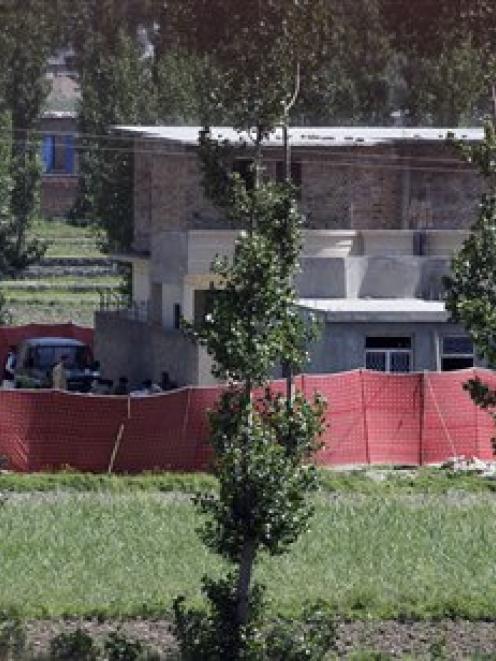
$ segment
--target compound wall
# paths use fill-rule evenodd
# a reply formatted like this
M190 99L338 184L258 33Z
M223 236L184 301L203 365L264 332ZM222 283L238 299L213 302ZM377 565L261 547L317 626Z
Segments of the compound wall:
M211 455L208 443L208 410L213 408L220 388L188 388L144 398L81 395L56 391L0 391L0 455L6 456L12 469L20 471L54 470L67 467L83 471L105 472L111 463L116 472L136 473L147 470L199 471L208 469ZM487 461L493 457L491 442L494 431L491 415L476 408L461 385L475 375L496 388L496 372L474 369L457 372L392 375L361 370L333 375L305 375L296 379L296 386L310 398L317 390L328 399L327 424L317 462L323 466L382 464L420 465L441 462L453 456L478 457ZM276 383L274 388L280 391L284 384Z

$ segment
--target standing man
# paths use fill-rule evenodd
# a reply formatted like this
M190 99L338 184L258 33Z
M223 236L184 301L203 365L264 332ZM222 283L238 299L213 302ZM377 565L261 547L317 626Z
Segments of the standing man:
M16 355L16 347L10 345L3 371L3 380L2 385L3 389L11 389L15 388L15 377Z
M68 356L64 354L59 359L55 365L52 371L52 388L60 390L67 390L68 388L66 368L68 361Z

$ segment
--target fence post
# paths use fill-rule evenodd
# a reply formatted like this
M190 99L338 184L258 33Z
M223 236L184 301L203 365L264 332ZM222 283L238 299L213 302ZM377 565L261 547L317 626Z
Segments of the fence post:
M364 431L365 443L366 459L367 465L371 464L370 450L369 443L369 432L367 420L367 410L365 394L364 374L364 370L360 369L359 373L361 384L362 406L363 427Z
M420 432L419 443L419 466L423 466L423 440L424 436L425 416L425 396L426 382L427 370L423 370L422 375L422 382L420 396L420 423L419 428Z

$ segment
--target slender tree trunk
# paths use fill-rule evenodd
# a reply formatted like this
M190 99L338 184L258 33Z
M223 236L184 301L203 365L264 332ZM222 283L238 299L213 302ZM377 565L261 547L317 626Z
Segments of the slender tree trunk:
M247 624L249 616L249 609L250 589L254 563L256 555L256 545L253 539L245 537L239 561L238 576L238 580L236 592L236 615L237 625L241 627ZM258 128L257 133L255 147L255 155L253 167L254 181L254 187L256 191L261 185L261 151L262 133ZM252 426L252 413L251 409L252 385L251 379L247 379L244 384L245 403L248 411L247 428L247 433L245 439L245 448L247 449L251 441L250 436L250 430ZM249 230L251 236L255 230L255 220L252 213ZM244 459L242 459L243 464L242 469L244 474L246 470ZM253 338L249 337L247 341L251 342Z
M282 128L284 152L284 174L285 182L291 185L292 177L291 149L288 132L289 129L288 124L289 123L288 112L285 112L284 121ZM289 362L285 365L286 373L286 404L288 411L291 409L293 397L293 367Z
M15 231L15 256L16 262L19 262L24 247L26 228L28 220L26 216L26 211L28 200L31 196L31 191L26 190L28 162L28 132L24 128L20 129L16 128L18 124L13 122L12 159L13 170L12 175L13 186L12 193L12 209L14 213Z
M300 86L300 81L301 75L299 62L297 61L295 75L295 83L293 95L287 106L285 108L282 129L283 135L284 157L284 177L286 183L292 184L292 162L291 147L289 139L289 115L292 108L296 102L299 94ZM287 373L286 376L286 405L289 413L292 407L293 397L293 366L289 362L286 366Z
M246 539L243 545L240 559L237 589L237 623L240 628L248 623L249 611L250 587L251 583L254 563L256 555L256 546L254 541L250 539Z

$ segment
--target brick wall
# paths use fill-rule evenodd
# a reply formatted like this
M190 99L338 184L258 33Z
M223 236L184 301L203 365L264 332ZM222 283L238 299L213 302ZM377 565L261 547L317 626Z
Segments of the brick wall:
M63 175L43 175L41 186L41 211L43 216L48 217L66 217L74 205L76 201L79 189L79 179L77 176Z
M77 149L74 153L74 174L66 174L62 166L61 170L43 174L41 182L41 214L46 217L66 217L75 204L79 190L79 178L77 174L79 167ZM56 148L59 153L59 159L64 166L65 136L77 134L77 120L75 116L64 116L64 113L55 113L52 115L48 114L41 117L39 121L39 130L42 136L54 136Z
M443 143L405 143L399 145L312 147L293 150L293 159L302 163L302 187L301 204L308 217L310 227L328 229L366 229L467 228L473 221L481 191L481 182L476 172L458 160L456 153ZM135 232L137 248L146 249L150 231L229 228L228 224L204 196L201 184L201 170L193 149L152 140L143 154L137 153L136 165ZM266 149L267 175L275 176L275 162L283 157L281 149Z

